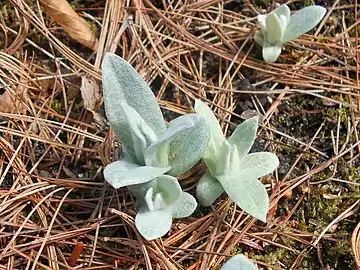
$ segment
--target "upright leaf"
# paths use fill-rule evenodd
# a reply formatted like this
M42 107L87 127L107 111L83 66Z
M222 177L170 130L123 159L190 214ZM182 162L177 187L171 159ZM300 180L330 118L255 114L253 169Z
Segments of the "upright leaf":
M258 117L253 117L251 118L246 120L242 123L236 127L235 131L232 134L229 139L229 143L237 145L240 160L242 160L245 156L250 150L256 138L256 133L258 126Z
M145 156L145 160L147 165L168 166L169 162L170 146L170 142L182 134L187 132L188 130L192 128L197 124L199 116L193 114L189 114L177 118L172 121L167 129L157 140L157 141L150 145L146 152Z
M137 161L138 164L145 165L145 152L148 147L158 139L154 131L150 128L142 117L131 107L124 102L123 101L120 105L122 113L125 117L127 125L131 138L132 142L130 142L121 138L120 139L128 153L133 155L132 158ZM158 167L164 167L168 165L166 164L163 166ZM122 138L127 138L126 136ZM155 166L158 164L154 164ZM132 149L129 148L132 147Z
M266 18L266 25L267 37L267 41L271 44L275 45L280 42L284 33L285 29L282 24L278 16L274 13L270 13Z
M161 175L163 176L159 176L156 180L157 184L155 185L157 186L156 191L162 194L163 198L167 205L171 205L175 203L181 196L182 192L181 186L176 178L168 175Z
M226 139L221 128L217 119L212 111L205 103L198 99L196 99L195 102L195 109L196 113L204 117L206 120L209 126L211 134L211 137L208 148L209 148L209 152L216 151L216 149L220 148L220 147L225 140Z
M169 158L171 169L168 174L176 177L182 175L193 167L201 158L208 144L210 136L210 131L205 119L198 115L194 114L190 114L186 116L193 118L194 125L190 128L176 136L170 143L170 153ZM176 119L171 122L169 128L173 125L176 126L179 121L183 121L179 118L186 117L183 116Z
M104 99L106 114L109 121L113 127L117 135L121 137L124 118L119 108L121 102L125 102L135 109L157 135L163 134L166 128L164 120L159 106L154 94L143 79L133 67L120 57L114 54L107 53L102 64L102 77L104 92Z
M289 41L297 38L303 34L309 31L317 25L326 14L326 9L320 6L314 5L313 6L309 6L302 9L298 11L290 17L289 23L284 34L282 42L285 43Z

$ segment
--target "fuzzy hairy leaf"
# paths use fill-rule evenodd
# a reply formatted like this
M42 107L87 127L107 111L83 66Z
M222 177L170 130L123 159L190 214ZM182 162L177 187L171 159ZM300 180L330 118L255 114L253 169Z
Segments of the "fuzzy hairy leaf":
M239 169L242 173L250 175L253 177L258 178L266 175L273 172L278 166L279 165L279 161L278 157L274 154L269 152L256 152L258 153L253 153L246 155L242 162L241 161Z
M115 188L118 188L131 185L135 185L145 183L163 174L168 171L171 167L163 167L163 168L147 166L143 166L136 164L130 162L126 160L118 160L106 166L104 170L104 176L105 180Z
M171 205L178 201L182 194L182 190L180 185L177 179L174 177L167 175L161 175L163 176L159 176L156 180L156 192L157 192L161 193L163 198L167 205Z
M120 105L121 102L125 102L135 109L157 135L164 134L166 127L161 111L154 94L143 79L133 67L120 57L114 54L107 53L104 58L102 65L102 77L104 92L104 99L106 115L117 136L121 139L127 133L123 131L124 127L125 117L121 112Z
M273 11L279 18L282 24L286 28L290 20L290 12L291 14L289 7L285 4L284 4L280 6Z
M193 114L189 114L177 118L171 122L165 133L160 136L157 141L150 145L145 154L145 160L147 165L164 166L168 166L169 164L170 144L172 140L174 140L182 134L186 134L191 128L194 128L198 121L199 116Z
M240 254L241 255L236 255L232 257L222 266L221 270L256 270L258 269L256 265L246 257L245 256Z
M232 134L229 139L229 143L234 144L238 147L239 158L241 161L250 150L256 138L256 130L257 132L259 118L256 116L246 120L242 123L236 127L235 131Z
M208 171L207 173L206 173L202 176L197 184L196 189L196 196L199 201L200 204L204 206L209 206L214 203L217 198L219 198L224 191L224 189L218 180L212 176Z
M254 177L248 174L242 173L241 171L236 173L220 176L218 178L219 181L228 195L241 209L249 214L254 217L266 223L266 216L268 211L269 205L269 200L268 195L265 188L263 184Z
M197 203L195 198L190 194L186 192L182 192L180 198L171 206L172 210L172 217L175 218L180 218L189 217L195 210L197 206Z
M135 218L135 223L136 227L141 235L147 240L153 240L161 237L165 235L169 230L171 226L172 222L172 217L171 208L167 208L162 210L153 211L149 211L146 207L142 207L137 214Z
M132 145L134 155L133 160L136 160L138 164L145 165L145 160L144 155L147 148L158 139L154 131L149 127L145 121L134 109L124 102L123 101L120 105L122 112L126 119L128 124L129 132L130 132L132 141L130 142L125 140L121 140L126 150L129 152L129 149ZM166 164L163 166L158 167L164 167L168 165ZM158 165L156 164L148 164L151 165Z
M196 99L195 102L195 112L205 118L209 126L211 134L211 136L208 147L209 151L215 151L220 148L222 144L226 139L220 126L218 121L213 112L205 103L198 99Z
M170 142L170 148L169 161L171 166L171 170L167 174L177 177L183 174L189 170L200 160L206 149L210 138L210 133L208 125L203 117L199 115L193 114L188 114L187 117L192 118L193 126L181 133L172 140ZM178 121L184 121L180 119L186 116L182 116L173 120L170 124L169 127L178 125Z
M267 42L274 45L278 44L281 40L284 33L285 29L282 24L279 18L276 13L270 13L266 18L266 26L267 38Z
M290 20L283 37L283 43L290 41L295 39L314 28L322 19L326 13L326 9L320 6L315 5L309 6L302 9L290 16Z
M264 36L262 32L260 31L256 31L254 35L254 39L256 43L262 47L263 47L264 43Z
M265 40L263 46L262 51L263 57L265 61L271 63L276 61L280 55L282 50L281 45L272 45Z

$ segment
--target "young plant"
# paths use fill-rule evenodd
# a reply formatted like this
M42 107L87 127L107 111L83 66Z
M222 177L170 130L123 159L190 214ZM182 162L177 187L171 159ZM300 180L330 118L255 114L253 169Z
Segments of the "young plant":
M140 209L135 219L136 226L141 234L148 240L152 240L162 236L170 229L172 218L185 217L191 215L197 206L196 200L189 194L182 191L176 177L186 172L200 160L207 146L210 136L209 128L204 118L195 114L190 114L179 117L170 122L167 128L158 104L153 93L137 72L124 60L114 54L107 54L102 65L105 109L108 120L122 144L124 154L124 158L107 165L104 171L104 178L115 188L127 186L130 191L137 199Z
M256 265L246 257L243 255L236 255L232 257L222 266L221 270L256 270L258 269Z
M207 146L210 136L209 129L204 118L195 114L190 114L179 117L172 121L167 128L163 118L160 108L152 91L133 67L121 58L113 54L106 54L102 65L103 75L104 99L106 115L110 124L121 143L124 151L124 159L116 161L108 165L104 171L104 178L115 188L145 183L165 173L175 177L182 175L199 161Z
M290 16L290 9L285 3L267 15L258 15L257 19L259 24L260 24L261 30L256 32L254 38L255 40L262 48L263 57L266 62L275 62L281 53L282 45L287 42L295 39L314 28L319 23L326 13L326 9L320 6L315 5L306 7L296 12Z
M271 153L265 152L252 153L248 154L254 142L258 125L258 117L254 117L245 121L237 127L228 140L224 136L220 126L215 116L207 105L199 100L195 100L195 111L206 118L211 130L211 137L207 148L203 156L203 160L209 169L200 180L197 185L196 191L197 197L200 203L205 206L209 206L225 191L234 202L247 213L260 220L265 222L269 204L268 195L265 188L257 178L273 172L279 163L277 156Z
M143 184L128 187L131 193L137 198L137 202L139 207L139 211L136 216L135 223L138 230L143 237L148 240L152 240L164 236L169 230L172 223L172 218L181 218L190 216L197 207L197 203L194 197L188 193L182 191L177 179L174 177L166 175L162 175L153 180Z

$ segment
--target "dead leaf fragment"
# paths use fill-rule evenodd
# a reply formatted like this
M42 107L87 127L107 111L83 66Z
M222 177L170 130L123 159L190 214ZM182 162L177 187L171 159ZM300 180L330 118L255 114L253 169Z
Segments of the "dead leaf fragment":
M65 0L40 0L44 7L45 11L52 19L63 27L65 32L66 32L74 39L78 41L83 45L96 51L98 44L98 40L94 33L91 29L88 23L75 12L69 3Z
M0 112L9 113L21 112L22 111L26 108L25 107L19 98L13 95L8 91L6 91L1 95L0 96Z
M100 99L101 98L99 86L96 81L92 78L87 77L83 75L82 80L81 86L80 88L82 97L84 101L84 108L88 110L93 111L96 109L96 106Z

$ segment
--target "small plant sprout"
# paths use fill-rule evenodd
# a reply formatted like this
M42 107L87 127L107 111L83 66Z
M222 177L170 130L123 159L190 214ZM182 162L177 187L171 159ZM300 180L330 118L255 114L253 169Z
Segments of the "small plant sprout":
M258 123L258 117L254 117L247 120L238 126L228 140L224 136L220 126L215 116L207 105L199 100L195 100L195 111L207 119L211 132L211 137L207 148L203 156L203 160L209 169L198 182L196 190L197 197L200 203L205 206L209 206L225 191L234 202L247 213L260 220L265 222L269 204L268 195L265 188L257 178L273 172L279 163L277 156L268 152L261 152L248 154L255 140Z
M258 269L256 265L246 257L243 255L236 255L232 257L222 266L221 270L256 270Z
M256 32L254 38L255 40L262 48L263 57L266 62L275 62L281 53L282 45L287 42L295 39L314 28L319 23L326 13L326 9L320 6L315 5L306 7L296 12L290 16L290 9L285 3L267 15L258 15L257 19L259 24L260 24L261 30Z
M139 231L146 239L151 240L163 236L170 228L173 218L191 216L197 205L196 200L189 194L182 191L176 177L185 173L200 160L207 146L210 136L210 132L206 120L201 116L194 114L185 115L172 120L167 127L159 106L153 93L135 69L123 59L113 54L106 54L102 65L105 109L108 120L122 144L124 158L107 165L104 170L104 179L115 188L127 187L136 198L140 209L135 219L135 223Z
M106 54L102 65L105 109L108 120L122 144L124 152L124 159L116 161L108 165L104 171L104 178L115 188L145 183L165 173L175 177L179 176L186 172L199 161L207 146L210 136L209 128L204 118L195 114L190 114L179 117L170 122L167 128L159 106L152 91L133 67L121 58L113 54Z
M170 229L172 222L172 218L181 218L190 216L197 207L197 203L194 197L188 193L182 191L177 179L174 177L166 175L162 175L153 180L143 184L128 187L131 192L136 198L140 209L135 219L136 226L142 236L149 241L160 237L166 234Z

